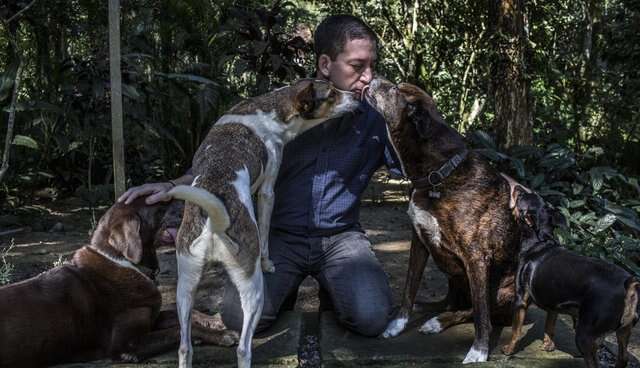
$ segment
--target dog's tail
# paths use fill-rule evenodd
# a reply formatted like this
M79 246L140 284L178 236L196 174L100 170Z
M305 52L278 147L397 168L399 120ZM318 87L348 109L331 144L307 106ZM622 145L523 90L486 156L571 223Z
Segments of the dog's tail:
M636 323L639 317L638 312L638 290L640 287L640 281L633 277L631 277L625 281L625 286L626 292L624 309L622 317L620 322L622 328Z
M175 198L192 202L203 208L207 213L209 217L207 223L211 232L221 234L225 232L230 227L230 220L229 215L223 202L215 195L204 189L196 187L184 185L178 185L170 190L167 194Z

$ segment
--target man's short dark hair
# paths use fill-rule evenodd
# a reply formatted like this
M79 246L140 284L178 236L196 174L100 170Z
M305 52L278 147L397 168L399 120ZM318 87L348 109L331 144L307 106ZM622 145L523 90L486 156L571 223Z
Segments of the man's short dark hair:
M317 27L314 34L314 48L316 59L316 63L320 55L325 54L329 56L334 61L338 54L344 51L344 47L347 42L356 39L369 39L377 44L377 37L371 28L359 18L352 15L341 14L330 16L324 19Z

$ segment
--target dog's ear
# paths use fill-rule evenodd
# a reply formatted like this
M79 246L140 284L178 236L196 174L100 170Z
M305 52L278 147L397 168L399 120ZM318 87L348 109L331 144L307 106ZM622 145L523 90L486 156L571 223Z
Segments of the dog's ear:
M316 100L314 86L314 82L309 82L307 86L302 89L297 95L297 104L298 110L301 116L306 119L312 119L316 106Z
M108 244L122 254L126 258L135 264L139 263L142 258L143 249L140 234L140 228L141 224L138 216L128 216L122 221L117 223L111 228L108 240Z
M526 204L524 204L519 200L523 194L530 193L528 189L517 183L511 190L510 203L510 208L512 211L516 220L521 220L523 215L523 209L526 210Z
M408 102L406 108L407 114L407 118L415 127L418 134L420 138L425 139L428 137L429 124L431 119L427 111L423 107L421 101L415 101L413 102Z
M511 189L510 198L510 209L514 209L517 210L517 206L516 206L518 198L520 195L525 193L525 191L523 187L519 184L515 184Z

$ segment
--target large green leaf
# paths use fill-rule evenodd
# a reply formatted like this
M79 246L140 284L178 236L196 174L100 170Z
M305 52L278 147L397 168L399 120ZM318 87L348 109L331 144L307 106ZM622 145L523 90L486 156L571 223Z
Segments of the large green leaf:
M616 215L609 213L599 219L593 228L593 232L597 234L609 228L616 220Z
M15 135L12 144L16 145L21 146L27 147L36 150L40 149L39 148L38 143L32 138L27 136L21 135Z
M637 231L640 231L640 220L636 212L631 209L618 205L612 202L605 199L603 202L603 208L608 211L616 215L617 219L624 224L629 227Z
M156 73L156 75L162 76L168 79L173 80L186 81L207 84L215 86L219 86L219 84L207 78L200 76L191 74L171 73Z

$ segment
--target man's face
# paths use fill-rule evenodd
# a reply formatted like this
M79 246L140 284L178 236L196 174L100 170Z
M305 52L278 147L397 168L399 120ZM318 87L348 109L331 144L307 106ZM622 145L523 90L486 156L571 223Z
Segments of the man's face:
M329 56L324 54L319 57L318 68L318 78L326 79L333 83L336 87L340 89L354 92L360 95L363 89L372 80L374 73L374 68L377 55L376 54L375 42L369 39L366 38L362 39L353 39L346 42L343 52L337 55L335 60L331 60Z

